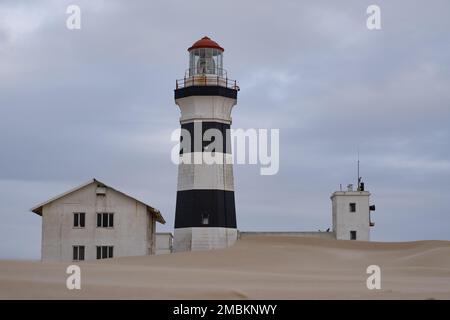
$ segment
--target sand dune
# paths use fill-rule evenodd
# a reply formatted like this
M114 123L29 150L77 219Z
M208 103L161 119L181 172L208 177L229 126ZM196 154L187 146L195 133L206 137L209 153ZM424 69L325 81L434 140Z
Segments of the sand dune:
M82 290L68 290L65 284L67 275L65 271L69 263L53 263L0 261L0 298L5 299L72 299L114 298L125 299L321 299L450 299L450 241L423 241L399 243L388 243L341 241L307 238L265 236L261 237L242 238L234 247L223 250L154 256L118 258L109 260L79 263L82 270ZM366 286L366 267L373 264L380 266L382 273L381 290L368 290Z

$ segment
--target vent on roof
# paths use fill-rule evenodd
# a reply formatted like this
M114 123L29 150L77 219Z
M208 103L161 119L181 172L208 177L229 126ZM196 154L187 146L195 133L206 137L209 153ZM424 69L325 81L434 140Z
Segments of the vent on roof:
M106 187L100 186L98 186L96 190L96 194L99 195L106 195Z

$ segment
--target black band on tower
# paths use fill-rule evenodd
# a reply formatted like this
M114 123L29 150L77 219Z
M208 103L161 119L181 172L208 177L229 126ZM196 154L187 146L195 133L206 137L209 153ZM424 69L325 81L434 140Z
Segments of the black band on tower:
M211 152L213 151L218 152L231 154L231 145L230 124L223 123L219 122L208 121L206 122L191 122L182 124L181 128L186 130L189 132L191 139L191 152L202 152L206 151ZM211 144L215 140L207 141L203 141L204 133L210 129L215 129L219 131L222 135L223 141L223 145L215 150L205 150L205 146L206 147ZM198 138L195 136L195 132L194 125L201 126L201 137ZM202 140L202 146L196 146L194 143L195 139L200 139Z
M222 86L217 86L206 85L202 86L189 86L182 88L174 90L175 99L179 99L191 96L221 96L234 99L237 99L237 94L238 90L236 89L229 88Z
M236 228L235 200L233 191L217 190L203 190L200 189L196 190L178 191L177 194L175 228L198 227L215 227Z

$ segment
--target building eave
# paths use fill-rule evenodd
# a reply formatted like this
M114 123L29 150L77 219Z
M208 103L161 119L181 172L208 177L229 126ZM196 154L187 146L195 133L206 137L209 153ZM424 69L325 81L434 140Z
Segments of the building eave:
M69 191L63 193L51 198L48 200L30 209L30 211L39 215L42 215L42 210L44 206L74 192L75 192L95 182L100 182L95 179L92 179L81 185L69 190Z

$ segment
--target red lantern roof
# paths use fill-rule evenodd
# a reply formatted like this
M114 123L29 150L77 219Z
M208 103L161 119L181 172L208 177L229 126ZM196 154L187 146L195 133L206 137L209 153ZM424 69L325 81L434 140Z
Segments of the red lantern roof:
M197 48L212 48L220 50L223 52L224 50L219 44L209 38L209 37L206 36L197 41L189 48L188 47L188 51L190 51Z

